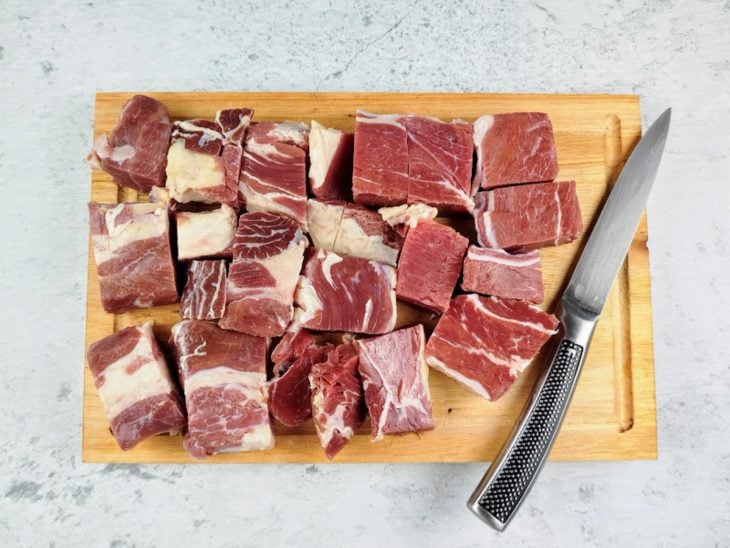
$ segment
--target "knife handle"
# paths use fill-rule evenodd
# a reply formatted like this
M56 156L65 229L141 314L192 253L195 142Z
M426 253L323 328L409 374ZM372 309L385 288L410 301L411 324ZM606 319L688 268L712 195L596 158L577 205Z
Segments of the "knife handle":
M505 530L529 492L546 460L563 420L574 391L597 318L590 318L578 313L577 309L563 302L556 312L562 323L551 349L547 363L536 383L521 416L509 437L468 501L468 507L482 520L499 531Z

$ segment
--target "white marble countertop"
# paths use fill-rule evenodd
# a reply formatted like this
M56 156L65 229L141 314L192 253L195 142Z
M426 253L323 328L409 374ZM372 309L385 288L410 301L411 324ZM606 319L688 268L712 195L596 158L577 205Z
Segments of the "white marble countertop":
M730 3L723 1L671 2L662 0L575 2L454 2L450 1L358 3L324 1L186 2L56 2L5 0L0 13L0 304L0 346L4 353L0 391L0 546L117 546L479 546L484 544L570 546L590 545L701 546L730 545L730 444L727 433L730 386L730 181ZM463 502L483 472L484 465L180 466L83 465L80 461L82 376L89 172L82 160L91 142L95 90L332 90L640 93L645 124L670 105L674 108L672 134L649 209L660 459L647 462L550 463L508 533L498 537L467 512Z

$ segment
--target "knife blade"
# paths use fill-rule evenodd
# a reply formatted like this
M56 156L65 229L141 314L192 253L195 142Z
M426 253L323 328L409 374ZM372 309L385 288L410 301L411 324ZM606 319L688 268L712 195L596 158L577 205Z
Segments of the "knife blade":
M545 462L561 425L575 389L594 330L614 280L623 262L636 230L658 170L670 126L671 109L667 109L651 126L635 147L606 200L555 312L561 322L558 333L554 336L546 361L520 417L507 440L468 501L467 506L478 518L501 532L508 526L531 489Z

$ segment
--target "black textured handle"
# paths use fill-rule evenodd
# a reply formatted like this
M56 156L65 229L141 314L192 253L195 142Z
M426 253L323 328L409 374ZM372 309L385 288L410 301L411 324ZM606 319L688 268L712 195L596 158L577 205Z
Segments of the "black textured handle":
M511 519L529 490L548 454L561 423L574 388L584 350L582 346L564 339L560 344L541 388L538 393L513 442L499 463L499 467L489 480L477 504L505 526Z

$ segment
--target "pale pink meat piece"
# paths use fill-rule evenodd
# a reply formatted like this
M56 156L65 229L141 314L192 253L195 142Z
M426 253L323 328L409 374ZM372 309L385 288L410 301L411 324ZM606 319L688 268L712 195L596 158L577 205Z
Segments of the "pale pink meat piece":
M551 122L547 114L536 112L523 112L481 116L474 124L474 143L477 153L477 164L474 182L476 187L487 189L508 185L555 180L558 173L557 155Z
M490 401L497 400L508 390L544 344L556 331L559 322L556 317L541 310L535 306L524 302L468 294L455 297L446 313L441 318L430 338L426 347L426 362L435 369L451 377L479 395Z
M341 200L350 201L352 197L352 180L354 135L335 129L325 127L313 120L309 137L309 158L310 162L309 175L309 186L312 195L321 200Z
M364 399L361 378L358 370L359 360L356 343L343 343L329 350L325 360L313 365L309 379L311 394L311 409L318 437L328 459L332 460L337 453L343 448L352 437L355 431L363 422L365 415Z
M293 326L322 331L336 331L373 334L387 333L393 329L396 319L395 285L396 281L395 269L388 265L355 257L341 256L329 251L314 249L311 253L300 278L295 296L296 307Z
M447 309L461 270L463 258L468 246L468 240L452 228L432 221L423 221L408 231L398 265L398 274L396 295L400 299L441 314Z
M374 114L363 111L357 111L355 128L352 190L354 201L368 206L387 206L405 203L408 197L408 155L407 134L403 116L396 114Z
M512 299L523 300L537 304L541 303L544 298L544 293L539 252L535 250L519 254L511 254L502 250L470 246L464 260L461 286L464 291L477 293Z
M384 434L397 434L434 429L428 379L428 369L424 357L425 337L422 325L419 324L377 337L357 341L359 352L359 371L363 381L365 401L371 417L373 440L381 440Z
M316 345L316 340L313 334L304 329L293 332L288 332L284 334L272 351L271 356L271 360L274 365L274 376L278 376L284 371L311 346Z
M575 181L528 184L502 188L476 193L475 198L475 208L473 214L480 246L511 251L526 251L546 246L557 245L575 240L581 233L583 226Z
M184 442L185 449L195 458L203 458L217 453L271 449L275 443L271 428L265 390L267 341L263 338L221 329L211 322L195 320L185 320L173 325L170 343L176 358L184 391L188 417L188 427Z
M147 308L159 305L175 303L178 299L170 241L168 209L155 204L144 203L99 204L91 202L89 208L92 245L96 263L102 304L106 312L120 312L137 308Z
M248 213L241 216L233 247L234 260L229 269L226 287L226 308L220 323L221 327L263 337L282 336L292 318L293 308L293 297L308 241L297 224L289 218L269 213Z
M448 123L435 118L411 115L404 118L407 132L409 185L407 203L425 203L435 207L443 214L450 213L470 213L474 206L471 196L473 145L472 124L458 120Z
M152 330L152 321L139 326L127 327L90 345L87 354L87 363L109 422L112 433L121 449L128 450L151 436L166 433L176 434L185 427L186 421L179 393L172 379L167 364Z
M178 260L204 258L231 257L233 240L237 229L238 219L235 209L223 203L220 208L204 211L179 211L175 213Z
M306 165L309 129L305 124L290 122L260 122L251 125L246 135L242 169L239 184L239 199L248 212L269 212L286 216L294 220L303 228L307 228L307 204Z
M100 134L87 158L91 166L98 169L102 169L111 175L117 184L143 192L149 192L154 186L164 186L167 154L170 143L171 127L168 110L163 104L153 98L142 95L134 95L122 108L117 126L108 135Z
M185 319L214 320L221 318L225 305L225 287L227 274L225 260L195 260L190 262L187 274L187 282L182 294L180 305L180 316Z

